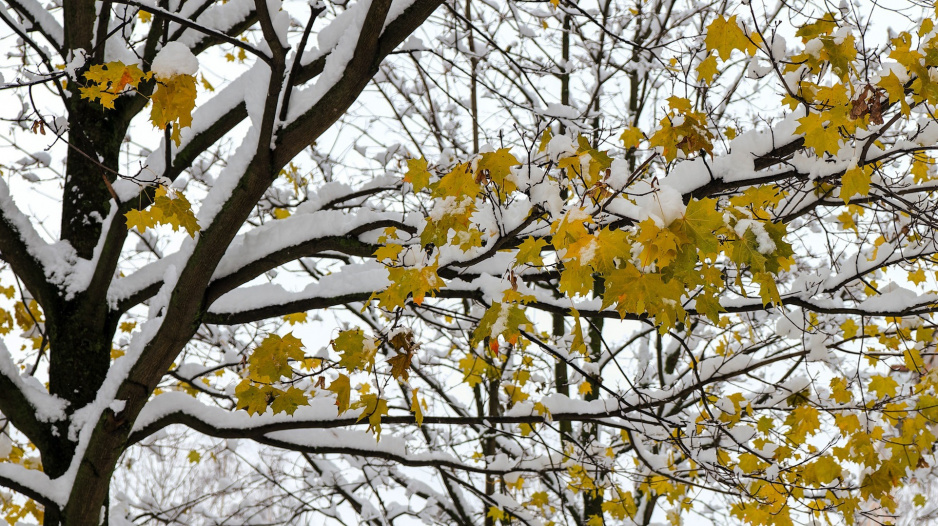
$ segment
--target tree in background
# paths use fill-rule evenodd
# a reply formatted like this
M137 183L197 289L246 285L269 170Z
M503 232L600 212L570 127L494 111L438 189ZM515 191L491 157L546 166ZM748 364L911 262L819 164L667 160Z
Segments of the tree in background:
M892 13L873 6L700 5L696 2L453 3L379 0L304 5L270 2L65 2L46 9L33 1L15 0L0 13L11 32L5 90L22 108L12 119L7 158L0 196L0 253L5 265L0 331L7 335L0 362L0 483L17 493L2 495L5 518L56 524L365 522L579 524L700 521L787 524L797 521L891 522L928 518L938 382L932 315L936 307L935 169L938 43L933 10L911 5ZM895 30L871 24L890 16Z

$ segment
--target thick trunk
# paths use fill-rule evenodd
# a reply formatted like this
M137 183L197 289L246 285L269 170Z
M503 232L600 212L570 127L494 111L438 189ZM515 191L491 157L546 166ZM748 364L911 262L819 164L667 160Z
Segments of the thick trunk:
M99 104L80 99L76 92L69 104L69 150L66 162L66 180L63 192L63 210L60 237L71 245L79 258L92 259L111 205L111 193L103 178L114 181L126 125L114 117L116 111L103 109ZM52 394L68 402L67 413L71 414L94 401L107 375L116 320L109 317L104 288L92 288L73 297L61 296L46 307L49 344L49 389ZM123 437L109 443L116 451L110 451L104 463L95 462L96 480L83 480L81 487L82 510L74 510L72 503L63 510L47 510L44 520L46 526L99 525L108 489L108 483L115 464L123 449ZM54 479L65 473L73 461L76 443L69 440L67 423L61 423L54 441L41 451L44 472ZM94 445L85 453L83 462L88 462L91 450L101 446ZM125 437L126 433L121 434L115 427L115 436Z

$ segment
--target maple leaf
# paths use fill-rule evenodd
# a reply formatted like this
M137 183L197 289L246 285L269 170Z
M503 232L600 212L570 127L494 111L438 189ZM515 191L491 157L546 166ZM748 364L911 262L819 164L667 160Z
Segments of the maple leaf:
M165 78L157 78L157 87L151 98L152 105L150 119L153 125L159 129L166 129L167 124L173 124L171 137L176 146L180 145L181 137L180 133L182 128L190 127L197 94L195 77L187 74L180 74Z
M378 441L380 441L381 429L381 420L383 415L387 415L388 411L388 407L387 400L379 398L376 394L363 394L358 402L357 402L350 407L355 408L362 408L363 410L358 419L359 421L367 417L369 421L369 426L368 430L374 432Z
M174 231L184 228L192 238L201 228L191 208L191 204L181 192L174 192L170 195L165 187L161 186L156 189L154 202L147 210L131 210L125 214L127 228L135 228L141 233L160 224L172 226Z
M806 465L802 473L805 481L812 486L817 487L828 484L841 476L842 470L840 463L828 454L817 458L814 462L812 462Z
M654 220L650 218L639 223L637 233L635 237L636 241L642 245L642 249L639 255L640 264L644 267L648 267L655 263L661 268L666 267L677 257L680 239L670 229L658 227Z
M820 427L820 413L816 408L806 405L802 405L794 408L785 420L785 424L791 427L788 436L795 444L803 444L808 434L814 434Z
M392 357L387 360L388 364L391 365L391 375L396 379L407 381L409 378L409 371L413 357L413 351L409 351L407 352L402 352Z
M914 271L909 271L907 279L916 285L920 285L926 281L926 277L925 270L921 268Z
M284 392L275 397L270 405L272 412L276 414L284 412L292 416L299 406L304 406L309 404L306 393L301 389L291 386Z
M418 388L414 388L412 391L412 399L411 404L410 411L414 413L415 419L418 426L421 426L424 419L424 414L423 412L426 408L426 402L422 400L418 399Z
M831 34L837 27L836 17L833 13L828 12L814 22L800 26L794 35L802 38L803 44L819 36Z
M291 326L295 325L299 323L303 323L307 321L308 316L306 312L299 312L290 314L283 316L284 321L288 322Z
M623 264L631 259L632 245L630 235L626 230L604 227L595 234L595 253L590 262L591 266L598 272L605 274L615 269L619 264Z
M818 113L810 113L798 119L799 125L796 129L796 133L804 134L805 138L805 146L812 148L819 156L825 152L836 154L839 150L839 144L840 136L835 126L825 124L829 121L827 117Z
M856 322L852 319L848 319L842 323L840 327L843 332L843 339L850 339L856 336L858 332L859 328Z
M327 389L335 394L336 399L335 404L338 408L338 414L341 414L347 411L350 407L350 397L351 389L349 377L341 373L329 386Z
M267 399L267 394L260 388L251 383L249 379L243 379L235 389L235 395L237 399L236 409L245 409L249 415L256 414L261 414L265 412L268 404Z
M751 228L748 228L745 232L742 238L730 242L732 249L730 256L733 262L741 266L748 265L756 272L764 272L766 269L767 258L759 250L759 243Z
M840 193L841 197L847 204L854 195L866 196L869 195L871 183L871 175L867 169L857 167L853 167L845 172L841 180L842 186Z
M301 361L304 357L302 342L290 333L281 337L274 334L267 336L262 342L252 353L248 361L250 370L250 378L258 382L270 383L278 380L282 377L291 378L294 373L289 363L290 359Z
M493 302L491 306L487 309L473 333L470 342L470 347L475 347L485 338L495 339L500 336L510 343L517 343L521 330L533 331L533 325L527 318L522 307L516 304L508 303Z
M895 379L890 376L877 375L873 375L868 386L868 390L876 395L878 399L897 396L898 384Z
M516 184L507 177L511 174L511 167L520 165L521 164L513 154L511 154L509 148L501 148L494 152L488 152L482 154L477 166L477 171L485 175L487 179L493 181L503 191L503 198L517 189Z
M425 158L421 157L420 159L408 159L407 162L408 169L403 178L404 182L411 183L415 192L422 190L429 186L431 174L427 169L428 164Z
M705 59L700 62L696 68L698 82L703 82L709 86L719 74L719 70L717 66L717 62L716 55L710 54Z
M628 149L638 147L642 140L644 140L644 133L639 129L634 127L630 127L625 129L619 137L619 140L623 142L624 147Z
M549 145L550 141L552 137L552 133L550 127L547 127L542 134L539 143L538 148L538 152L541 153L545 151Z
M586 265L572 264L568 264L563 268L558 286L559 290L570 297L578 295L586 297L594 288L593 271L591 267Z
M440 198L449 196L461 199L464 195L474 199L481 192L481 185L475 181L468 163L461 163L454 167L449 173L445 175L438 181L430 185L432 198Z
M555 221L551 226L551 244L558 250L567 248L571 244L588 235L587 226L593 224L592 217L585 213L582 209L575 208L567 211L563 217Z
M717 202L713 199L707 198L701 200L693 199L688 203L684 214L677 227L696 245L699 252L704 255L713 255L717 253L719 248L719 240L716 233L724 227L723 215L717 209Z
M738 24L736 14L727 19L721 14L709 24L706 31L705 44L708 50L717 51L722 61L727 61L730 57L733 50L740 50L751 56L755 54L757 47L746 35Z
M444 284L437 274L438 264L434 263L434 265L420 266L412 268L398 267L388 268L388 279L392 284L384 291L375 294L371 297L379 299L379 305L390 310L403 307L408 297L412 297L414 303L420 305L428 294L432 294Z
M881 76L877 85L886 90L891 102L900 102L901 112L906 116L910 114L911 108L906 100L905 91L905 86L899 79L895 72L890 70L889 74L885 76Z
M375 256L378 261L385 261L387 260L396 261L403 249L403 245L393 243L389 243L378 248L374 253Z
M468 354L458 361L459 368L463 373L465 382L471 387L481 383L484 378L492 373L492 367L483 359L473 354Z
M760 291L759 293L764 306L765 306L771 303L779 307L782 303L778 289L776 284L776 280L775 276L767 272L760 272L754 274L752 279L754 283L760 284Z
M525 264L536 266L544 266L543 259L540 254L543 248L547 247L547 243L544 239L528 236L518 247L518 251L515 257L515 261L516 267Z
M128 88L135 89L142 80L148 79L150 75L143 72L136 64L126 65L121 62L116 61L100 65L91 66L83 75L90 85L79 88L82 98L93 101L97 100L104 108L113 109L117 98Z
M369 372L374 368L377 349L376 342L371 338L365 336L364 332L360 329L353 329L340 332L338 336L332 341L333 347L340 355L339 365L351 372L358 370Z

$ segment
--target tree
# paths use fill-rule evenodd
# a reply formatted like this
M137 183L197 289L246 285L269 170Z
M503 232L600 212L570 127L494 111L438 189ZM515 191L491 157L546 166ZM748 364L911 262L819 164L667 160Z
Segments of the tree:
M799 519L888 522L933 513L926 498L935 442L935 293L934 105L938 104L935 12L910 5L912 30L890 34L872 24L881 8L702 6L695 2L451 4L381 0L301 6L268 2L64 2L48 11L28 0L13 0L0 13L14 37L15 80L4 87L22 102L8 151L28 154L0 179L0 255L6 264L0 369L0 483L20 495L2 497L10 524L29 516L46 524L256 521L297 524L317 514L378 524L409 515L442 524L647 523L693 514L754 524L789 524ZM45 224L48 189L59 187L60 228ZM155 461L168 479L151 485L134 466ZM390 490L411 499L398 506L380 496Z

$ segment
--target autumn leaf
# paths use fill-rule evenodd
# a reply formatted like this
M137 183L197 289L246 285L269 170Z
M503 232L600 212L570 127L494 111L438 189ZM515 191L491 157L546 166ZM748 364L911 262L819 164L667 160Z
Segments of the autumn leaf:
M852 197L856 195L865 196L869 195L871 183L871 176L866 169L858 167L854 167L847 170L841 180L842 186L840 194L845 203L848 203Z
M812 148L819 156L825 152L836 154L839 150L839 143L840 137L835 125L827 125L828 120L825 116L819 113L811 113L798 119L799 125L796 129L796 133L804 134L805 138L805 146Z
M521 330L533 331L533 325L527 318L522 307L516 304L493 302L491 306L487 309L473 333L470 343L470 347L475 347L485 338L495 339L500 336L510 343L517 343Z
M341 414L350 409L350 397L351 389L349 377L343 374L339 374L339 376L331 383L327 389L335 394L336 400L335 404L338 408L338 414Z
M412 391L412 395L410 411L414 413L415 419L418 426L421 426L424 419L424 414L423 412L426 408L426 402L422 400L418 399L418 388L414 388Z
M696 66L697 75L697 79L699 82L703 82L708 85L719 75L719 70L717 66L717 62L716 55L710 54Z
M404 182L411 183L415 192L422 190L429 186L430 177L431 175L427 168L428 164L425 158L421 157L420 159L408 159L407 162L408 169L403 178Z
M284 412L292 416L299 406L304 406L309 404L306 393L301 389L291 386L285 391L274 398L270 406L274 414Z
M113 109L117 98L128 88L135 89L141 81L150 78L150 74L145 74L136 64L128 65L116 61L101 65L93 65L83 75L88 84L78 89L82 98L93 101L97 100L104 108Z
M721 14L712 21L706 30L705 44L708 50L717 51L722 61L727 61L730 57L733 50L740 50L751 56L755 54L757 47L746 35L739 26L736 14L727 19Z
M636 148L644 138L644 134L640 129L633 127L627 128L620 134L619 139L623 144L625 148Z
M408 352L401 352L387 360L388 364L391 365L391 375L396 379L401 380L406 382L409 378L409 370L411 366L411 362L413 357L413 351Z
M191 126L192 118L197 94L195 77L187 74L179 74L166 78L157 77L157 87L150 99L152 104L150 119L153 125L159 129L166 129L167 125L172 124L172 139L176 146L180 146L181 136L181 129Z
M698 251L705 255L715 255L719 249L719 240L716 233L725 226L722 213L717 210L717 203L715 199L706 199L691 199L688 203L684 214L678 226L697 247Z
M176 191L170 194L165 187L160 186L156 189L154 202L149 208L142 210L131 210L125 214L127 229L136 228L138 232L143 232L149 228L153 228L160 224L172 226L173 230L177 231L181 228L186 230L190 237L194 237L201 229L189 202L181 192Z
M510 148L501 148L494 152L488 152L482 154L477 166L477 172L484 175L486 179L495 183L501 190L503 197L515 191L517 188L514 182L508 178L511 172L511 168L522 164L510 152Z
M890 376L877 375L873 375L868 385L869 392L874 393L878 399L897 396L898 384L895 379Z
M549 244L544 239L528 236L518 247L518 251L515 257L516 266L525 264L535 266L543 266L544 262L540 252Z
M388 407L387 400L380 398L375 394L363 394L358 402L357 402L350 407L355 408L361 408L362 412L358 419L359 421L365 418L369 419L369 426L368 430L372 432L376 435L376 439L380 442L381 428L381 420L383 415L387 415L388 411Z
M249 415L257 414L261 414L265 412L268 404L267 395L261 388L255 385L248 379L243 379L235 389L235 395L237 400L236 409L245 409Z
M377 351L377 345L374 339L366 336L361 329L353 329L340 332L338 336L332 341L332 345L336 352L340 353L339 365L351 372L358 370L369 372L373 370Z
M283 316L284 321L288 322L291 326L297 324L306 322L308 316L306 312L298 312Z
M267 383L278 381L283 377L292 378L293 370L289 363L290 359L300 361L304 358L303 346L301 341L293 336L291 332L282 337L274 334L267 336L262 342L252 353L248 361L251 379L258 382Z

